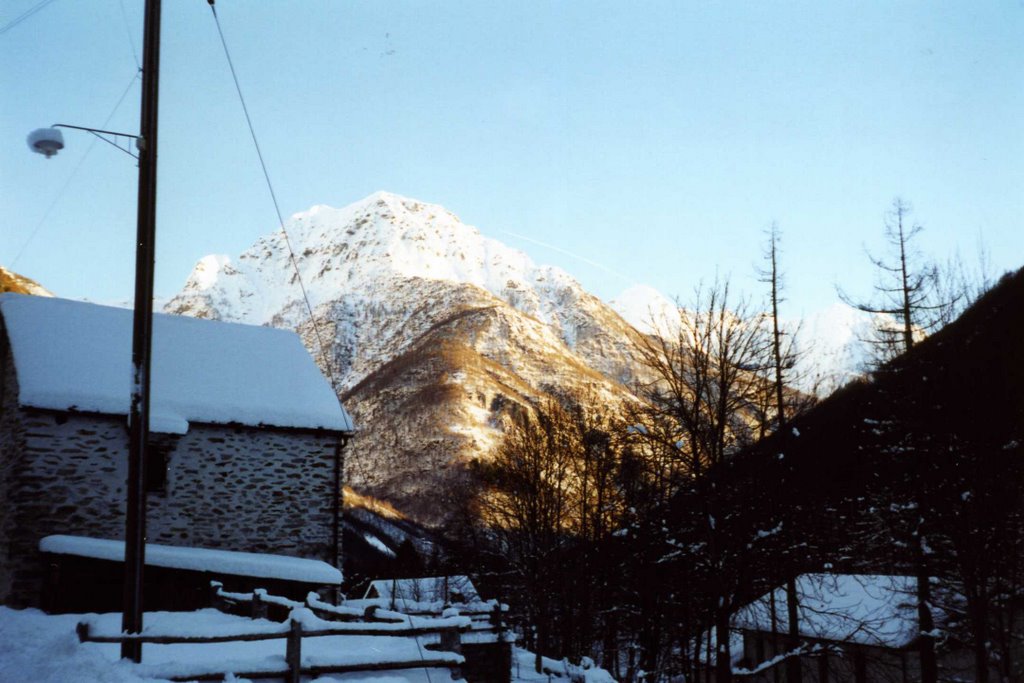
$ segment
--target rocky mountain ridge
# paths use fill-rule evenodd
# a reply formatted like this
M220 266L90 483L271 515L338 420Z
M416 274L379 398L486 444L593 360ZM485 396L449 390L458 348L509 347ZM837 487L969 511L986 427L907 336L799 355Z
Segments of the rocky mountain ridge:
M322 360L360 429L349 449L346 480L357 489L389 501L421 521L439 525L451 508L446 502L467 460L485 456L500 436L500 425L510 407L550 394L588 391L612 409L632 399L629 387L643 371L633 354L634 328L561 269L535 265L525 254L485 237L441 207L381 192L340 210L319 206L292 217L286 229L260 239L236 259L211 255L200 260L184 289L165 306L167 312L210 318L297 328L316 357L323 341ZM310 320L291 264L292 252L319 328L319 338Z
M465 463L486 456L498 441L510 407L549 395L586 392L613 412L635 399L630 390L647 372L635 353L636 335L651 332L677 314L676 304L652 288L636 285L608 305L587 292L574 278L558 268L536 265L526 254L486 237L442 207L380 191L341 210L321 205L293 216L282 230L263 237L236 258L213 255L200 259L183 290L164 307L166 312L297 329L357 421L359 431L349 449L345 481L361 491L391 502L419 521L439 525L451 508ZM809 325L819 338L805 362L811 374L823 372L837 359L850 363L857 313L832 309ZM303 295L303 287L317 325L311 322Z

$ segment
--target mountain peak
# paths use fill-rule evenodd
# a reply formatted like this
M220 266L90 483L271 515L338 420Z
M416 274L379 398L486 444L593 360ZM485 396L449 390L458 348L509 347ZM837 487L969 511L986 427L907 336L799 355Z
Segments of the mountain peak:
M638 330L646 333L673 336L678 333L679 319L678 305L654 288L644 284L634 284L622 292L610 302L610 306L625 320Z
M382 292L410 279L471 285L546 323L557 314L556 289L583 290L564 270L535 264L525 253L487 237L441 206L381 190L340 209L319 204L293 215L286 225L288 240L281 231L264 236L234 261L222 256L207 256L200 260L172 308L184 312L201 309L255 324L271 323L282 314L295 325L300 308L295 305L301 294L290 257L292 252L313 306L342 299L349 302L375 300Z
M373 193L340 209L324 204L314 205L305 211L294 214L288 223L302 225L321 223L327 221L337 224L360 218L378 217L397 226L406 226L443 216L452 222L470 229L476 232L475 228L462 224L459 218L442 206L381 190Z

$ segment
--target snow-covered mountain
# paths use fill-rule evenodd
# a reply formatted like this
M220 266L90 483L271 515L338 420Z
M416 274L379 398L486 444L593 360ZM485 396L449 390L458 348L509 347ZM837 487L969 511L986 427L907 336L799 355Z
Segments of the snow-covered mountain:
M798 371L801 377L801 388L824 396L862 374L870 363L870 346L866 340L871 339L875 321L872 315L841 302L837 302L809 316L799 323L792 323L788 326L797 332L799 354Z
M453 490L467 461L488 455L499 439L501 423L513 406L546 395L587 392L611 411L633 398L629 388L646 372L634 354L637 332L674 334L678 316L674 302L650 287L634 286L606 305L561 269L535 264L526 254L486 237L442 207L380 191L341 210L321 205L291 217L285 228L262 238L236 258L215 254L199 260L182 291L164 307L167 312L296 329L331 377L360 428L348 451L346 479L356 489L391 502L420 521L437 525L452 509ZM835 361L852 369L855 319L837 307L808 322L804 335L815 338L810 374L820 374ZM318 324L316 330L309 319L293 258Z
M788 334L796 336L797 364L792 375L796 389L824 396L862 374L869 360L870 348L864 341L871 338L875 321L873 316L841 302L837 302L801 320L783 320L783 327ZM638 330L647 334L674 335L679 331L679 314L675 303L659 291L646 285L636 285L626 290L610 302L610 306Z
M443 208L381 191L340 210L320 205L292 217L286 226L290 247L281 231L262 238L236 259L211 255L199 260L184 289L165 306L165 311L202 317L297 328L315 356L319 346L290 260L292 252L317 320L330 372L361 429L348 450L347 480L357 489L392 502L422 521L440 523L449 506L436 504L468 459L485 456L499 435L499 424L511 406L546 394L589 390L610 407L630 399L628 388L639 371L631 342L637 331L561 269L534 264L527 255L486 237Z
M677 303L650 286L637 284L629 287L608 303L620 316L638 330L646 334L673 335L679 332L679 315Z

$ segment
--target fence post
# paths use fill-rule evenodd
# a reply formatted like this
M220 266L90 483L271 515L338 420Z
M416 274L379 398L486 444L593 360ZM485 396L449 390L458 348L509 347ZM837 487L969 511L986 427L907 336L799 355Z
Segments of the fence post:
M460 632L455 628L442 630L440 633L440 649L445 651L454 652L458 654L462 653Z
M225 601L221 594L221 590L223 586L221 582L214 580L210 580L210 605L214 608L220 611L226 611L227 606Z
M290 628L286 642L286 650L285 659L289 670L288 675L287 683L300 683L301 665L301 648L302 628L301 623L293 618L290 622Z
M267 618L267 606L263 599L264 591L261 589L254 589L251 607L251 618L256 619Z
M503 632L502 616L502 603L496 603L490 616L490 620L492 625L499 636L499 640L501 640L500 636Z
M460 631L456 628L441 630L439 633L439 646L440 650L462 654L461 640ZM451 674L451 678L455 680L463 678L462 667L458 664L450 666Z
M505 638L505 631L503 621L503 604L499 601L495 605L490 617L490 621L496 635L495 656L499 661L499 665L503 673L498 680L502 683L507 683L511 681L512 653L513 644Z
M80 642L86 642L89 637L90 624L87 622L78 622L76 626L76 633Z

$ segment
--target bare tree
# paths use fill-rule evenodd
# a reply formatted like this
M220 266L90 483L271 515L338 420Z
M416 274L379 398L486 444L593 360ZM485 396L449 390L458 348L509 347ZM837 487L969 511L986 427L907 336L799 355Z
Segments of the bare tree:
M923 336L933 331L947 321L961 300L962 294L944 291L942 275L938 266L924 258L913 241L924 230L919 224L910 222L911 206L901 198L895 198L886 217L884 234L888 249L886 256L867 254L876 271L875 296L867 300L858 300L839 289L840 298L846 303L862 311L875 315L874 338L869 340L875 350L874 356L878 365L908 350Z
M727 492L720 487L717 472L736 451L757 436L753 410L764 390L763 373L769 365L769 344L761 317L752 313L746 300L731 301L728 282L717 282L709 288L698 288L691 308L679 310L678 324L664 326L676 333L643 337L638 343L638 353L655 378L638 389L645 406L632 416L631 434L649 453L669 466L665 489L673 493L688 493L696 503L694 538L701 551L692 557L703 566L702 582L715 635L715 679L720 683L731 681L730 638L730 619L739 586L736 555L749 545L737 535L737 507L726 504ZM670 545L681 545L671 534L665 540Z
M765 259L768 266L761 271L761 281L770 286L771 351L772 375L775 403L776 431L780 440L780 451L784 454L787 436L787 403L785 397L787 381L787 372L794 364L792 342L784 346L779 317L779 307L783 300L782 293L783 279L779 266L779 250L781 238L777 224L773 222L769 231ZM802 681L798 613L799 598L797 593L795 569L790 566L786 574L785 592L787 615L787 636L786 681ZM772 628L775 633L775 614L774 593L772 593ZM784 520L790 522L787 526L792 527L792 520Z
M840 289L840 297L847 303L863 311L876 315L875 356L879 366L899 355L908 352L920 337L934 330L950 318L961 297L958 293L951 299L939 299L942 280L938 267L933 263L926 262L912 241L924 229L918 224L910 222L911 206L900 198L895 198L886 219L885 236L891 253L886 257L868 256L876 270L875 301L855 302ZM918 617L921 634L919 649L922 683L935 683L938 677L931 593L931 577L924 502L924 472L918 472L915 494L916 518L911 532L917 588Z
M532 413L525 409L516 413L505 431L505 436L491 461L478 465L485 487L478 499L479 517L491 532L491 539L498 553L516 574L517 584L525 593L523 601L528 620L536 630L534 637L529 639L538 654L538 668L541 654L553 654L553 605L551 597L558 585L558 579L552 569L557 566L556 558L567 540L570 512L572 435L565 428L561 407L552 399Z
M495 554L515 572L514 588L522 595L522 607L536 632L532 642L539 656L596 656L599 650L613 669L616 659L619 614L616 561L614 533L619 530L623 515L623 499L620 488L619 426L594 406L602 404L595 394L585 393L548 398L517 410L493 459L476 467L484 485L477 498L478 515L488 529Z

